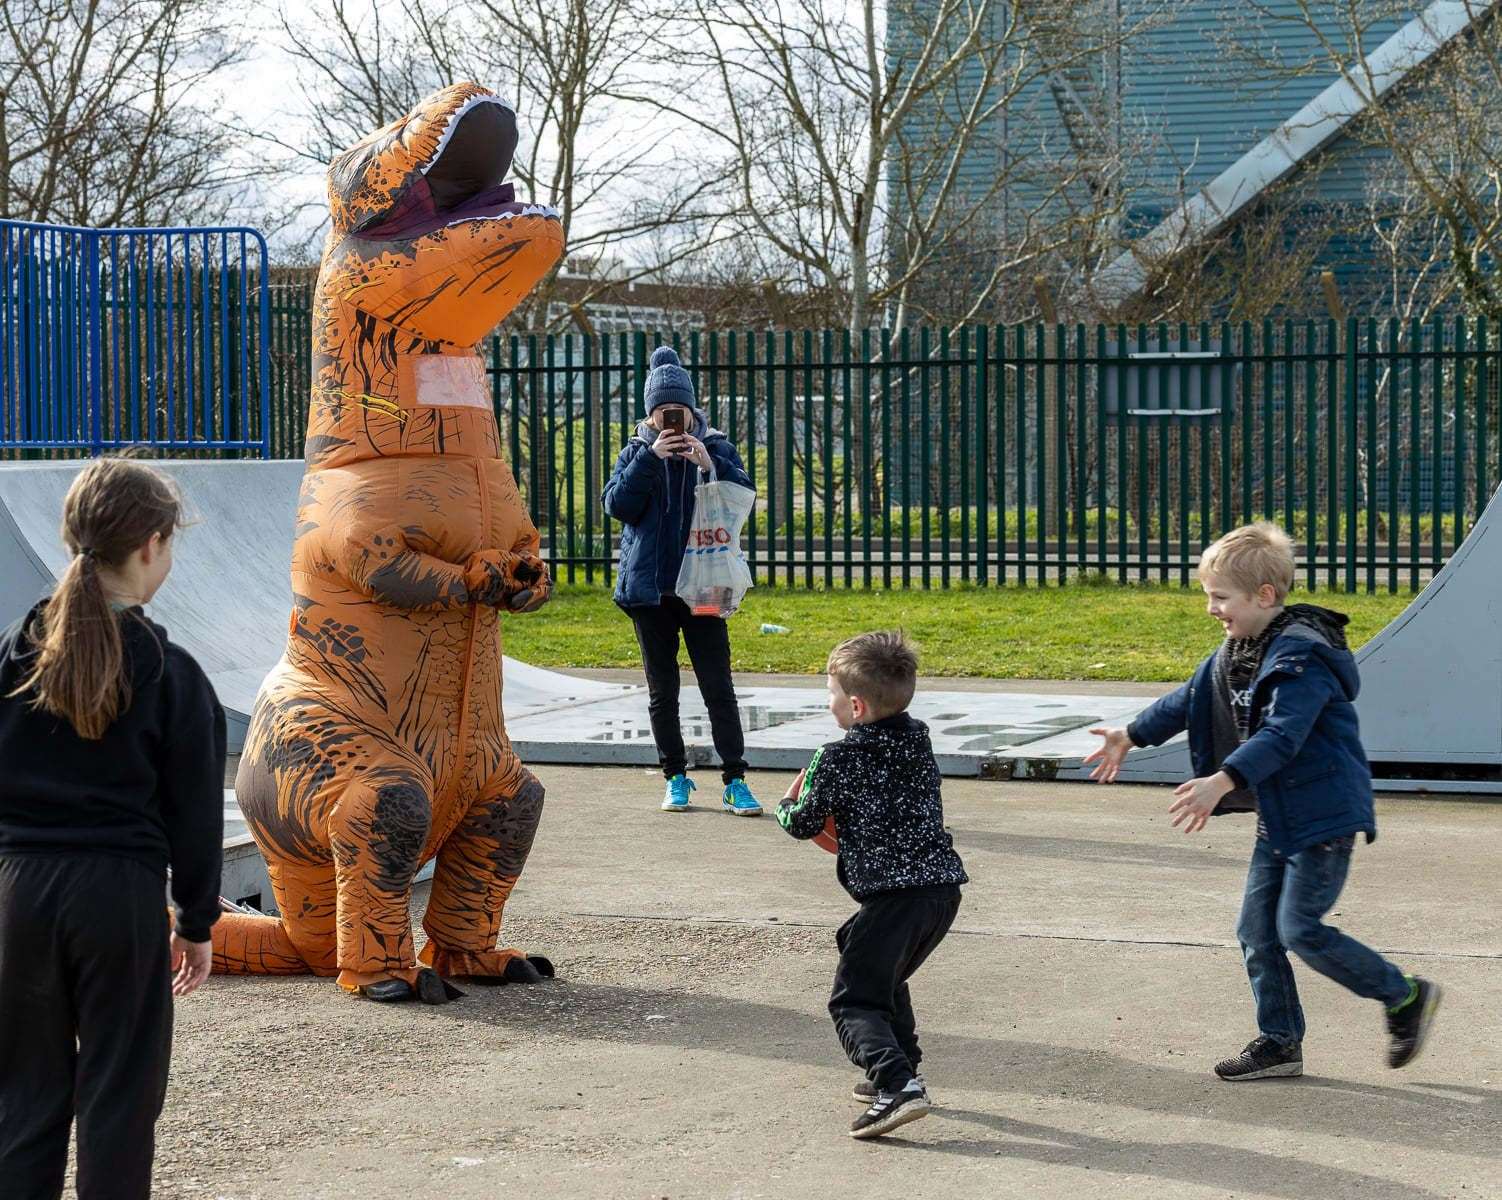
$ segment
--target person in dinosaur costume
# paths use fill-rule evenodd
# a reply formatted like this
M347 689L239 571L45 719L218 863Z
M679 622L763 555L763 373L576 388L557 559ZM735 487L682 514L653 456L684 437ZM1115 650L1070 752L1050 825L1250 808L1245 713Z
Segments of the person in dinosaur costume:
M294 603L286 651L257 698L236 780L238 802L267 864L280 918L227 912L214 928L215 972L336 975L345 989L379 1000L443 1001L458 994L442 977L531 982L553 972L547 960L496 947L503 906L526 861L541 814L544 790L513 753L502 718L500 611L527 612L547 601L550 586L533 526L506 465L477 344L522 300L562 255L562 230L553 210L516 203L505 179L517 141L515 114L490 91L468 82L443 89L336 158L328 179L333 221L315 294L313 386L291 572ZM412 880L424 863L437 857L421 958L416 955L409 911Z

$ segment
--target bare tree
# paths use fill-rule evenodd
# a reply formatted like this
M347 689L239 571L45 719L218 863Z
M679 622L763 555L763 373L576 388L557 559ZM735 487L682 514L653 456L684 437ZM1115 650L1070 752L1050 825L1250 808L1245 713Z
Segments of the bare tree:
M982 313L1007 283L1059 255L1090 256L1120 208L1120 145L1103 131L1084 151L1068 122L1051 121L1055 139L1008 126L1007 117L1050 95L1044 85L1077 67L1105 61L1112 48L1153 21L1161 7L1145 4L1126 28L1098 20L1098 3L1065 6L983 0L696 0L673 11L673 60L683 82L656 102L695 128L703 145L724 158L732 185L725 202L745 240L800 292L839 298L841 324L864 329L884 310L894 325L914 314L963 321ZM936 300L935 279L959 282L947 299Z
M480 0L461 9L427 0L323 0L314 20L283 12L286 48L298 63L303 107L314 133L296 148L304 158L322 163L369 130L398 117L430 90L464 78L491 86L515 105L525 132L513 170L522 190L559 208L572 261L607 260L629 245L637 261L627 274L645 276L660 272L716 239L715 215L703 204L711 182L696 163L669 172L661 169L671 135L652 108L638 104L636 64L662 24L636 0ZM552 296L549 278L517 313L517 322L539 328L549 321ZM598 281L597 288L620 283L613 279Z
M0 0L0 213L7 217L87 225L160 224L191 218L200 223L223 216L237 204L236 192L258 172L235 157L235 135L217 118L212 87L226 69L243 60L245 50L223 8L209 0Z
M372 130L382 127L409 111L423 96L456 79L444 77L455 65L438 28L415 28L408 6L368 0L319 0L316 4L283 9L280 14L281 48L296 66L300 132L290 138L274 133L268 134L306 163L324 168L337 154Z
M1390 162L1375 169L1368 181L1365 202L1350 221L1352 234L1368 241L1374 247L1372 280L1366 295L1355 298L1354 308L1390 315L1403 322L1427 320L1456 300L1458 282L1449 267L1453 251L1452 230L1443 213L1432 207L1399 165Z
M1186 239L1152 253L1139 246L1134 252L1149 282L1127 301L1102 305L1110 320L1128 323L1258 321L1277 315L1287 318L1326 316L1329 309L1317 278L1319 264L1336 238L1349 237L1362 220L1361 211L1319 202L1316 173L1311 173L1268 192L1232 225L1212 235Z
M1260 43L1229 36L1226 44L1250 75L1273 79L1311 75L1344 80L1362 97L1375 97L1349 131L1355 146L1377 151L1360 225L1382 252L1387 279L1382 302L1412 316L1427 315L1452 298L1474 313L1502 319L1502 292L1490 266L1502 251L1502 50L1502 24L1495 20L1495 5L1481 0L1461 0L1467 28L1457 36L1435 25L1434 8L1414 16L1414 6L1391 0L1300 0L1276 5L1249 0L1247 10L1267 30L1294 28L1298 39L1272 37ZM1446 44L1396 84L1373 58L1391 31L1412 21L1418 31ZM1269 53L1269 45L1309 45L1307 54Z
M662 81L641 78L639 64L662 35L665 22L641 0L481 0L490 21L489 43L511 50L508 78L513 81L525 110L535 112L539 133L525 161L518 164L518 176L559 208L571 254L579 261L604 260L629 246L636 262L627 278L658 276L718 241L718 225L706 201L716 179L704 162L680 158L673 145L678 129L666 127L653 107L641 104L641 94ZM620 280L595 280L575 302L586 304L598 290Z

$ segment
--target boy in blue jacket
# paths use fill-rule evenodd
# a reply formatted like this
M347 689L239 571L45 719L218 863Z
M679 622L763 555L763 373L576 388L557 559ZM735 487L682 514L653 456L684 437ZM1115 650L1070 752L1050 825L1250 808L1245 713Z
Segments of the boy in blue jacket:
M679 721L679 637L686 646L708 711L714 744L722 764L722 810L741 816L759 817L762 810L745 781L744 737L733 683L727 622L718 616L694 614L675 592L693 517L698 481L716 479L752 486L738 454L724 434L711 428L697 405L692 380L671 346L655 349L645 387L646 418L623 448L601 496L606 513L622 524L618 574L613 599L633 620L648 686L650 723L666 785L662 811L686 812L694 785L687 775L687 755Z
M1257 832L1237 931L1254 997L1259 1034L1240 1054L1216 1064L1216 1075L1230 1081L1301 1075L1305 1024L1287 951L1292 950L1308 965L1357 994L1383 1003L1389 1037L1388 1066L1403 1067L1420 1053L1441 997L1438 985L1404 973L1373 950L1321 920L1336 902L1347 876L1356 835L1376 836L1372 786L1354 705L1360 680L1343 632L1348 617L1307 603L1284 607L1296 570L1292 541L1278 526L1264 522L1235 529L1203 551L1198 571L1210 613L1225 629L1226 640L1183 687L1157 701L1126 728L1095 728L1105 743L1084 761L1098 763L1092 776L1103 783L1115 779L1129 748L1159 745L1187 729L1194 778L1178 787L1170 812L1189 834L1202 828L1210 816L1230 811L1256 811Z

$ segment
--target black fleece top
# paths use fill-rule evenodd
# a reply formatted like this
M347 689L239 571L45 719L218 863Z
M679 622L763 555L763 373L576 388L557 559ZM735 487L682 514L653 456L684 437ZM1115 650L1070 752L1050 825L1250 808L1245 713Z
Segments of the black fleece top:
M842 740L821 747L806 770L799 796L777 808L779 823L796 838L812 838L822 831L827 819L833 817L838 847L837 877L854 899L861 900L880 892L969 882L943 821L941 778L926 725L905 712L867 724L853 726Z
M226 721L208 679L193 658L135 607L118 613L132 688L131 704L97 741L80 738L70 723L31 706L27 697L11 695L30 672L36 649L27 633L46 601L0 634L0 855L85 853L112 855L136 860L164 876L170 865L178 933L188 941L205 942L218 915L223 831L223 783L226 754Z

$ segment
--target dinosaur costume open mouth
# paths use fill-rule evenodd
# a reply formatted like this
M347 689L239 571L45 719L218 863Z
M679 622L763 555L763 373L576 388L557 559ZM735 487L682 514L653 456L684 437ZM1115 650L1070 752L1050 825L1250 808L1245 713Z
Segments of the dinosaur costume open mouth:
M518 139L514 110L493 96L477 95L465 102L451 115L438 142L438 148L388 210L373 216L354 232L363 239L385 241L412 241L446 227L469 221L504 219L531 213L555 215L548 207L516 203L513 185L501 182L510 170Z

